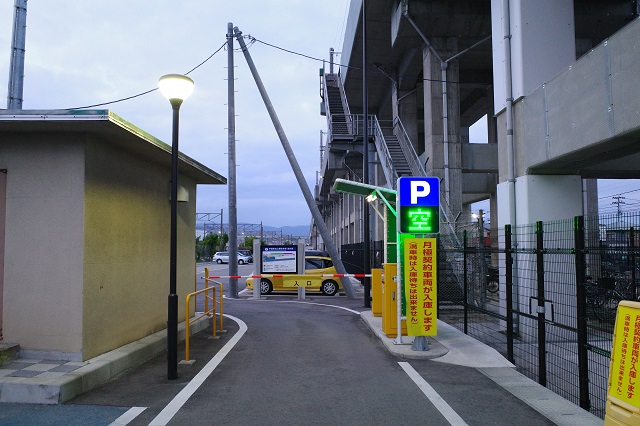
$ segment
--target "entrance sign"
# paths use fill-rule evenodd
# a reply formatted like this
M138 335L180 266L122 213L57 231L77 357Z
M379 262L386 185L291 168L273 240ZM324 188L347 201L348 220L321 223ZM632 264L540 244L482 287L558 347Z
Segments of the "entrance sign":
M439 179L436 177L399 177L397 186L398 190L397 197L398 197L397 208L398 231L401 233L422 234L439 233Z
M435 238L403 238L403 274L404 292L406 299L406 316L407 334L411 336L433 336L437 334L437 246Z

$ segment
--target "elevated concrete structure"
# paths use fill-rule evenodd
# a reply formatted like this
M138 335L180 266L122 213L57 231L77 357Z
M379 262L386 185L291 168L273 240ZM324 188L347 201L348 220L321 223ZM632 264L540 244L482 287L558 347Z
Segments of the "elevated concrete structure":
M525 0L446 1L442 0L383 0L367 3L368 33L368 88L369 112L381 122L401 123L427 174L441 177L453 220L466 223L469 203L490 198L491 223L500 226L509 223L516 225L532 221L564 218L585 212L593 214L598 199L594 178L637 178L640 174L633 166L637 159L640 87L635 76L639 75L637 3L618 0L591 0L583 2L547 0L533 3ZM362 57L361 0L353 0L350 7L341 59L340 76L351 115L362 113ZM317 196L338 243L362 242L356 229L361 221L362 204L330 193L331 184L320 180ZM331 181L339 177L358 181L361 175L362 140L355 139L353 150L339 149L329 133L326 160L321 174ZM378 148L372 150L369 183L394 187L385 174L385 159ZM469 126L487 115L488 144L469 144ZM506 79L503 5L510 5L511 68ZM507 135L507 81L512 81L513 143L510 147ZM373 239L383 239L382 221L372 214ZM541 208L539 195L559 197ZM514 181L516 198L507 186ZM509 161L513 161L513 176L509 175ZM325 174L327 165L332 165L333 172Z

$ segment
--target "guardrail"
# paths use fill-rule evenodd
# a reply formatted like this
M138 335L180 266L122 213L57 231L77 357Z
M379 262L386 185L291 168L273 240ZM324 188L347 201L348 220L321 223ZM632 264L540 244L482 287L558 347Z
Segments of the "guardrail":
M224 307L223 298L223 284L217 281L213 281L209 275L209 269L205 267L205 288L209 288L209 285L212 284L219 286L219 300L220 301L216 302L215 297L211 298L207 295L205 297L205 310L208 310L209 301L211 300L214 307L217 302L220 309L219 310L219 329L221 333L227 333L223 326ZM214 325L215 327L215 320Z
M205 268L205 288L191 293L186 296L185 303L186 326L185 349L185 361L190 362L190 326L196 321L205 316L212 317L212 335L214 339L218 338L217 333L216 316L217 306L220 306L219 319L220 333L226 332L223 327L223 284L219 282L213 281L212 284L219 286L219 302L216 298L216 287L208 285L212 282L208 278L208 268ZM200 294L204 294L204 311L199 315L195 317L195 312L197 308L196 296ZM191 298L194 297L194 316L192 319L190 313ZM208 307L211 300L211 309Z

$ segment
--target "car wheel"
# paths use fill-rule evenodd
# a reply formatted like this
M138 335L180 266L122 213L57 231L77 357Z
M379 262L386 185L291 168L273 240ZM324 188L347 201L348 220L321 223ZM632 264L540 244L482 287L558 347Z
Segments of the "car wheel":
M260 292L262 295L266 295L271 293L273 291L273 287L270 281L266 279L261 279L260 284Z
M245 262L241 259L239 259L238 262L238 264L243 265Z
M221 259L217 259L216 262L218 264L222 264L223 263Z
M327 280L322 283L321 290L323 294L329 296L333 296L338 293L338 285L335 281L331 280Z

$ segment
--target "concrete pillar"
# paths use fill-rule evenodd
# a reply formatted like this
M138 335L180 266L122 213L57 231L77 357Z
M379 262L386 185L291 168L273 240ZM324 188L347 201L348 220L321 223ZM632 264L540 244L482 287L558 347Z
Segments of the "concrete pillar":
M491 0L494 86L494 110L497 116L497 137L499 148L498 223L500 227L510 222L510 213L515 206L515 225L531 224L537 221L566 219L583 213L582 182L579 176L548 176L526 175L524 156L526 152L523 134L528 117L524 116L521 99L564 69L575 62L575 34L573 0L541 0L534 2L523 0L513 0L509 1L511 76L511 97L513 101L513 151L515 186L515 199L508 189L508 155L506 117L507 98L505 56L505 32L502 0Z
M441 63L426 46L423 50L423 73L426 79L431 79L432 81L425 80L423 88L424 94L424 111L425 157L429 158L426 168L427 173L438 177L442 180L441 191L446 192L445 180L445 166L448 166L449 174L449 207L454 219L462 210L462 189L461 160L460 129L459 84L455 83L459 81L459 67L457 61L451 61L447 68L447 81L455 82L447 84L448 109L447 113L448 121L448 152L449 164L445 165L444 157L443 108L443 100ZM442 39L436 39L430 40L433 46L442 58L446 59L457 52L457 42L454 38Z
M584 215L593 217L598 215L598 192L597 179L583 179L583 190L584 194L583 201L584 211Z

